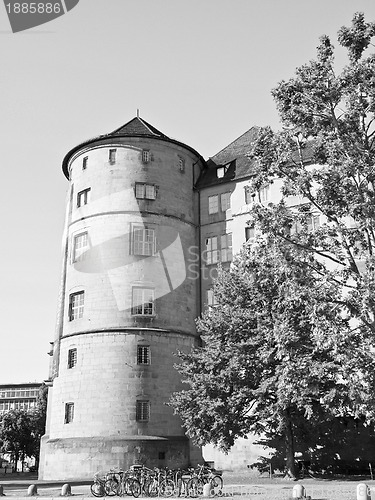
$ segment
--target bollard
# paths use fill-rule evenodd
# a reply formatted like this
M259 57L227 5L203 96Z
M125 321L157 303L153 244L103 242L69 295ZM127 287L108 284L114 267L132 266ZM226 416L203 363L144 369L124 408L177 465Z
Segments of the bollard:
M33 484L29 486L27 492L27 496L36 496L38 494L37 491L37 485Z
M209 497L210 495L210 484L208 483L203 485L203 497Z
M4 486L0 485L0 496L5 496L4 492L3 487Z
M371 500L371 496L370 489L367 484L363 483L359 483L357 486L357 500Z
M293 487L292 498L304 498L306 495L304 486L300 484L298 484Z
M71 488L70 484L67 483L62 486L61 495L62 496L71 496Z

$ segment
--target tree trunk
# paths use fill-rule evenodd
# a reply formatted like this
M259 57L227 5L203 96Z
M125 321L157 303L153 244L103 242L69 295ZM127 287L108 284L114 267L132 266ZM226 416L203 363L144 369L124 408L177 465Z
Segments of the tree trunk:
M284 426L285 424L284 431L285 440L286 458L286 476L292 479L296 479L296 472L294 454L295 456L294 443L294 438L292 422L289 409L286 409L284 416Z

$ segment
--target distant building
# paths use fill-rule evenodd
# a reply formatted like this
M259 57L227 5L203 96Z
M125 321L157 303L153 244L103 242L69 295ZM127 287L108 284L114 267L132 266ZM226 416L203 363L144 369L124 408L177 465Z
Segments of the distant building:
M10 410L28 410L34 408L36 405L37 397L42 383L26 383L22 384L0 384L0 414L4 413Z

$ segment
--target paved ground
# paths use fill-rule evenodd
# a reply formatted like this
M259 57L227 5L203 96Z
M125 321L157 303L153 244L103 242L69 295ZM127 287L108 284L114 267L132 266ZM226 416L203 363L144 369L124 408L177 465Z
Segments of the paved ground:
M307 478L301 479L297 482L289 481L279 478L265 478L255 476L248 473L237 473L223 472L224 484L224 496L233 497L239 500L251 499L256 500L287 500L292 498L295 485L302 485L305 489L305 494L315 500L357 500L357 486L362 483L367 484L373 500L375 498L375 481L368 478L332 479ZM38 496L43 500L60 499L64 481L38 481L35 474L16 475L0 476L0 485L3 489L3 493L12 500L21 499L25 500L30 484L36 484ZM85 480L70 481L72 496L78 500L93 499L90 490L91 481ZM366 500L366 496L362 499Z

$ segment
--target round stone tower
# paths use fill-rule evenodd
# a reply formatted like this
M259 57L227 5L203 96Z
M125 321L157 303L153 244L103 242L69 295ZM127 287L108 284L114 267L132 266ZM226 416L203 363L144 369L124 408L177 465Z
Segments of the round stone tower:
M60 298L50 377L46 433L42 440L39 475L40 479L91 478L95 472L116 467L127 468L134 463L143 463L147 466L184 467L201 459L199 450L191 445L181 426L181 421L167 404L171 393L182 388L179 375L175 368L177 350L190 350L198 341L194 321L200 312L199 282L189 263L199 260L199 218L197 194L193 188L205 161L193 148L167 137L141 118L137 117L113 132L87 141L72 149L63 160L63 171L70 183L68 195Z

